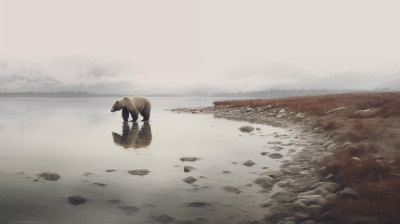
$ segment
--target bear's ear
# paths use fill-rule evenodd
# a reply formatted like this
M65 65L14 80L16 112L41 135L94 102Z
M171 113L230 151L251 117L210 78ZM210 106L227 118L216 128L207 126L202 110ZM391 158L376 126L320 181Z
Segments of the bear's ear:
M116 105L117 104L120 102L116 101Z

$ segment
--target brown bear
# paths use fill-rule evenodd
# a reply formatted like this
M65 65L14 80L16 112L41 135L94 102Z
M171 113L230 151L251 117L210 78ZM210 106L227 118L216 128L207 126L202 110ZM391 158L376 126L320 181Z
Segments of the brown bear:
M150 101L147 99L143 97L139 96L131 97L126 96L114 102L114 103L112 107L111 112L122 110L122 117L125 122L128 121L129 115L130 114L131 114L133 121L137 121L139 114L140 113L143 118L143 121L148 121L150 117L151 105Z

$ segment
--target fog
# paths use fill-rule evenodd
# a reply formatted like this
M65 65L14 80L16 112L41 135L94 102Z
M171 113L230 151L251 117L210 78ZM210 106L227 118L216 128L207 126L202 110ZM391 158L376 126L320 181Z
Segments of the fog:
M398 1L339 1L239 1L235 0L219 1L204 0L200 1L174 0L170 1L100 0L0 0L0 92L15 91L78 91L145 94L152 93L181 93L193 91L211 92L230 91L253 91L274 88L292 88L367 89L386 88L400 91L400 50L398 22L400 18Z

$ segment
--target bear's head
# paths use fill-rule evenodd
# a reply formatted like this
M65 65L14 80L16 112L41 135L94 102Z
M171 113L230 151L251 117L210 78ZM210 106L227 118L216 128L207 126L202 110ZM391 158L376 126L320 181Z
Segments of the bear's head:
M122 109L123 107L122 103L117 100L113 105L111 111L112 112L118 111Z

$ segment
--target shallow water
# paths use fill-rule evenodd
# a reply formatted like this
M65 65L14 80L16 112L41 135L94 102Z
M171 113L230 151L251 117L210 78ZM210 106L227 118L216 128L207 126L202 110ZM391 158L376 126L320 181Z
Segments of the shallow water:
M152 98L152 112L150 122L123 123L120 112L110 113L113 98L93 98L89 99L0 99L0 223L9 223L25 221L41 223L158 223L154 218L164 214L174 218L176 222L190 220L194 223L237 223L243 220L262 219L264 208L258 206L267 200L268 194L260 193L261 188L253 183L258 174L267 171L262 167L268 167L268 170L276 169L287 156L279 160L263 156L260 152L275 152L267 142L276 140L275 135L287 135L287 138L278 140L284 142L294 141L294 133L280 128L263 125L251 125L261 129L250 134L240 132L239 127L250 124L243 122L216 119L211 115L173 113L164 109L187 106L210 106L215 99L205 98ZM61 177L58 181L48 181L42 178L35 182L39 174L46 171L58 173ZM81 195L89 200L83 204L74 206L67 202L70 195ZM144 176L137 176L127 173L133 169L149 169L150 173ZM241 190L240 195L224 191L223 186L232 186ZM206 207L188 207L190 202L208 202ZM198 157L196 162L181 162L180 158L185 156ZM187 184L181 180L192 175L197 181L192 184ZM257 164L250 168L241 164L250 159ZM189 173L183 172L185 164L197 168ZM298 149L293 146L284 148L280 153L284 155L288 155L288 149ZM103 187L92 183L107 184ZM120 206L135 206L138 210L128 207Z

